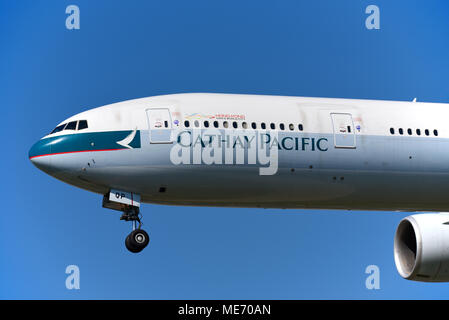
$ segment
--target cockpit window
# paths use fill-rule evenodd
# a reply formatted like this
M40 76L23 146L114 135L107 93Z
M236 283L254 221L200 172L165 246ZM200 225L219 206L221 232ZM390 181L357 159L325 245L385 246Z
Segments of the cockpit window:
M61 125L56 127L50 134L52 134L65 130L80 130L88 128L87 120L81 120L77 121L72 121L68 123L65 123ZM77 126L78 123L78 128Z
M87 120L80 120L78 126L78 130L80 130L88 128Z
M66 125L66 123L65 123L61 125L56 127L50 134L51 134L62 131L65 127Z
M73 122L69 122L65 128L64 130L76 130L77 122L78 121L71 121Z

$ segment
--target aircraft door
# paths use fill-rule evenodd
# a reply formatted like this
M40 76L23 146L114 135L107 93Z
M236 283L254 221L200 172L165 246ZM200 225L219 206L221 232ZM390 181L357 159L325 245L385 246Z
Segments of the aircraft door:
M150 143L172 143L172 124L170 112L169 108L152 108L146 110L147 117L149 126Z
M356 143L354 126L353 122L352 115L348 113L331 113L331 118L333 127L334 139L334 144L335 148L356 148Z

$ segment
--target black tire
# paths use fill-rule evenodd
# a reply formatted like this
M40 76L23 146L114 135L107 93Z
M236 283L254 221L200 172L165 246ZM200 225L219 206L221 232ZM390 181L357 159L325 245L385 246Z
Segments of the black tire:
M138 248L133 245L130 240L130 235L132 234L130 234L126 237L125 241L125 245L128 250L133 253L137 253L141 251L144 248L140 249Z
M136 248L135 249L139 252L145 248L148 244L150 239L148 234L147 233L147 232L142 229L137 229L132 231L129 235L129 239L130 247Z

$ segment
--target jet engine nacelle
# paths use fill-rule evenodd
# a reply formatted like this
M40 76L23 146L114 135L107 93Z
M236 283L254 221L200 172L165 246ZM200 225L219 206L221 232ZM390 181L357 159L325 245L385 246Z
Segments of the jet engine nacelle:
M399 224L395 235L394 244L394 254L395 262L398 272L403 278L411 280L427 282L449 282L449 214L445 213L439 214L419 214L406 217Z

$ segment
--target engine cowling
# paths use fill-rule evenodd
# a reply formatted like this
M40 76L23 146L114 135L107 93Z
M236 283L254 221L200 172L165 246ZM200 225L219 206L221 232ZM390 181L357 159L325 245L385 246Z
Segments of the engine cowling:
M406 217L400 222L396 231L394 242L394 255L396 267L399 273L403 278L416 281L431 282L449 282L449 214L443 213L439 214L419 214Z

